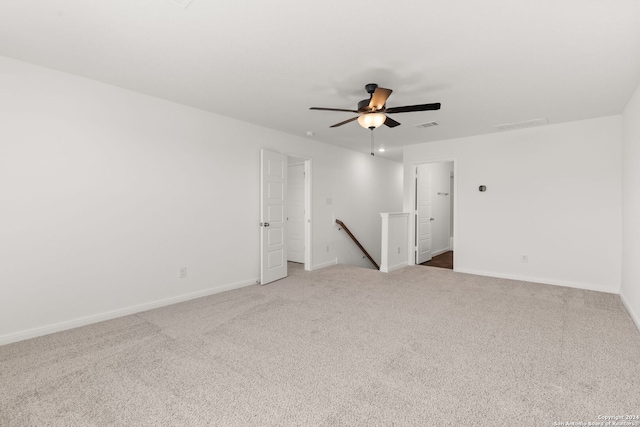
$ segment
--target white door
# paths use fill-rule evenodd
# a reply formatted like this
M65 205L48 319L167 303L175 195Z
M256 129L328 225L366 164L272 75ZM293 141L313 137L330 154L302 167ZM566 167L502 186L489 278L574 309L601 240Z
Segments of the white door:
M304 164L288 166L287 181L287 258L291 262L305 263L305 168Z
M260 281L262 285L269 283L287 276L287 264L286 260L287 244L285 239L286 231L285 210L287 171L287 156L282 154L262 149L261 154L261 259Z
M428 165L419 165L417 168L416 193L416 217L417 221L416 238L417 245L416 254L416 264L420 264L427 261L431 260L431 223L432 219L431 214L431 192L432 188L431 181L431 173L428 169Z

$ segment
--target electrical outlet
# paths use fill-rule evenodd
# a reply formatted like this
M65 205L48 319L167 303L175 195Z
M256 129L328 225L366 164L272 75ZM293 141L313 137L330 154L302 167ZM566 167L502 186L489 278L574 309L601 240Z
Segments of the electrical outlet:
M528 255L526 254L522 254L521 257L521 262L526 263L528 262Z
M180 278L183 279L187 277L187 271L186 267L181 267L180 270Z

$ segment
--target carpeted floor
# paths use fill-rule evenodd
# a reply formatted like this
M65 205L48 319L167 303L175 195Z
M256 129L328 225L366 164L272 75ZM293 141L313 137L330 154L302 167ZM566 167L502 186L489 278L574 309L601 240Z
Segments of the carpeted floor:
M339 265L309 273L293 267L288 278L262 287L253 286L14 344L0 347L0 426L378 426L552 426L556 422L596 422L599 416L640 414L640 335L616 295L468 275L431 267L413 266L388 274L366 269Z

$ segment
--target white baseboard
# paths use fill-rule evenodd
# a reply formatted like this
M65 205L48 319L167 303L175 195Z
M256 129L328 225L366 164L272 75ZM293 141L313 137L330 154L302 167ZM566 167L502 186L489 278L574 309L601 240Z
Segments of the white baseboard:
M471 269L457 268L454 271L462 273L499 278L522 281L537 283L567 287L586 290L596 291L600 292L618 294L618 290L613 289L602 286L587 283L564 281L559 280L535 277L522 276L507 274L475 270Z
M41 336L116 318L186 301L211 295L226 291L240 288L251 285L255 285L258 280L257 278L215 287L191 293L124 308L66 321L0 336L0 346L7 344Z
M387 273L406 267L408 264L408 262L404 261L406 262L403 262L387 268L385 269L381 268L381 270L379 271Z
M639 332L640 332L640 316L635 313L626 299L623 294L620 294L620 297L624 306L635 324Z
M324 268L335 265L337 265L337 258L327 262L314 265L312 269L315 270L316 270Z
M431 254L433 258L434 257L447 252L452 250L449 248L445 248L437 251L433 251Z

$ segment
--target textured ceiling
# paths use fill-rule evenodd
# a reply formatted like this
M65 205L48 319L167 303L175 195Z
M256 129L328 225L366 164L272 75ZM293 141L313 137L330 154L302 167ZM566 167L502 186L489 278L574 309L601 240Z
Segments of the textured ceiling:
M174 0L22 0L0 4L0 54L232 117L304 137L309 129L319 141L368 152L370 132L354 122L332 130L328 126L351 117L351 113L308 111L311 106L353 109L367 95L363 85L373 82L394 90L386 106L442 102L442 110L392 115L402 126L375 130L376 144L389 148L382 156L400 160L402 145L494 132L494 125L540 118L556 123L621 113L640 77L640 17L638 0L438 1L410 0L394 2L374 0L322 1L194 0L186 9ZM414 125L435 120L440 126L420 129Z

